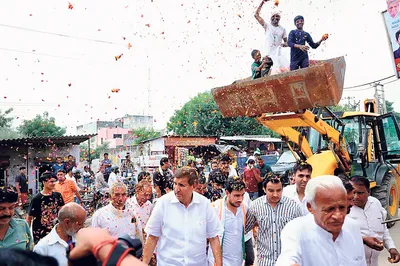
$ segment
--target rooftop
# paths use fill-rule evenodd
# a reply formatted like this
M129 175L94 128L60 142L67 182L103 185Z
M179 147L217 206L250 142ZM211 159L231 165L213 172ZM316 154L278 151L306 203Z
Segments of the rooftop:
M0 146L22 146L43 145L50 145L54 144L58 145L63 144L79 144L83 142L88 140L93 137L97 135L95 134L90 134L86 135L81 135L59 136L36 137L28 137L9 139L0 139Z

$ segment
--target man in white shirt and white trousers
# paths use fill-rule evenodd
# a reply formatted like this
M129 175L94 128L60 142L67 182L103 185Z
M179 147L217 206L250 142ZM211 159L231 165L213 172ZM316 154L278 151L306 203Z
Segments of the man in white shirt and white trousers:
M174 191L166 194L158 199L145 229L148 236L143 252L143 263L148 264L157 245L157 265L164 266L203 266L207 265L207 260L206 250L208 238L215 260L215 266L222 266L222 258L220 242L218 235L220 231L220 224L216 213L207 198L195 192L194 187L195 181L198 177L196 168L182 167L176 171L174 179Z
M297 218L288 223L283 230L281 235L282 251L276 263L276 266L351 266L367 266L364 251L360 229L356 222L349 217L346 217L347 211L347 194L342 182L337 176L320 176L309 181L306 187L305 194L308 208L311 214Z
M226 184L226 196L212 203L213 206L217 214L221 224L221 230L219 234L221 244L223 264L225 266L241 266L246 257L245 242L245 229L246 213L248 208L243 201L244 201L245 189L246 186L242 179L237 177L238 178L229 178ZM210 249L208 255L208 266L214 266L214 258Z
M360 176L353 176L350 182L354 188L353 192L354 194L353 205L348 216L354 219L360 226L364 244L366 261L368 266L379 266L379 254L385 247L389 253L391 263L397 263L400 259L400 255L395 246L395 244L391 237L386 225L381 223L386 219L386 212L383 208L379 200L373 197L370 197L370 183L368 179Z
M293 168L293 176L295 184L284 187L282 195L287 197L293 200L298 203L301 208L304 215L310 214L307 207L307 202L305 196L305 189L308 182L311 178L312 170L312 166L305 162L300 162L295 164Z

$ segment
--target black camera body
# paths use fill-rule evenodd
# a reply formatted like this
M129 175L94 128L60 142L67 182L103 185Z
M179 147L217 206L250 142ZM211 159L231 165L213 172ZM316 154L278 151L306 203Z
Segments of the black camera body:
M120 256L119 252L120 253L129 248L134 249L128 253L139 259L142 257L143 248L140 240L131 238L129 235L126 234L118 238L118 244L114 250L113 250L109 260L106 265L117 265L113 262L118 260ZM101 266L103 263L99 261L95 258L93 254L88 255L88 256L77 259L71 260L69 257L70 251L75 247L75 243L72 243L68 248L67 252L67 256L71 266Z

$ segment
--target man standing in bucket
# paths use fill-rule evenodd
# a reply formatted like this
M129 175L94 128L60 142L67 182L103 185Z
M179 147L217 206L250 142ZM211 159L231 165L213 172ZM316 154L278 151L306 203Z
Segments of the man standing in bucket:
M281 18L281 14L279 10L273 9L270 14L270 22L266 22L260 15L261 10L263 6L268 0L262 0L262 1L256 11L255 16L256 19L259 23L264 28L265 32L265 39L266 47L265 52L268 57L271 58L274 64L272 67L272 74L279 73L283 71L288 68L288 62L282 53L281 49L288 46L287 43L288 39L286 30L279 23Z
M289 33L288 46L291 47L290 71L305 68L309 66L309 61L308 52L309 48L306 44L306 42L314 49L318 48L322 42L329 38L325 33L321 40L316 43L315 44L311 36L311 35L303 30L304 20L303 16L300 15L295 17L294 22L297 29L293 30Z

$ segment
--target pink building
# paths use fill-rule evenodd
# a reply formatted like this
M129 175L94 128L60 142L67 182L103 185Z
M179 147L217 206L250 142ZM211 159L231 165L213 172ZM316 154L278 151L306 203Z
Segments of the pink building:
M133 130L117 127L111 127L107 128L102 128L98 129L96 139L96 146L102 145L103 143L108 142L109 144L109 148L115 148L118 146L124 145L124 135L127 134L131 134Z

